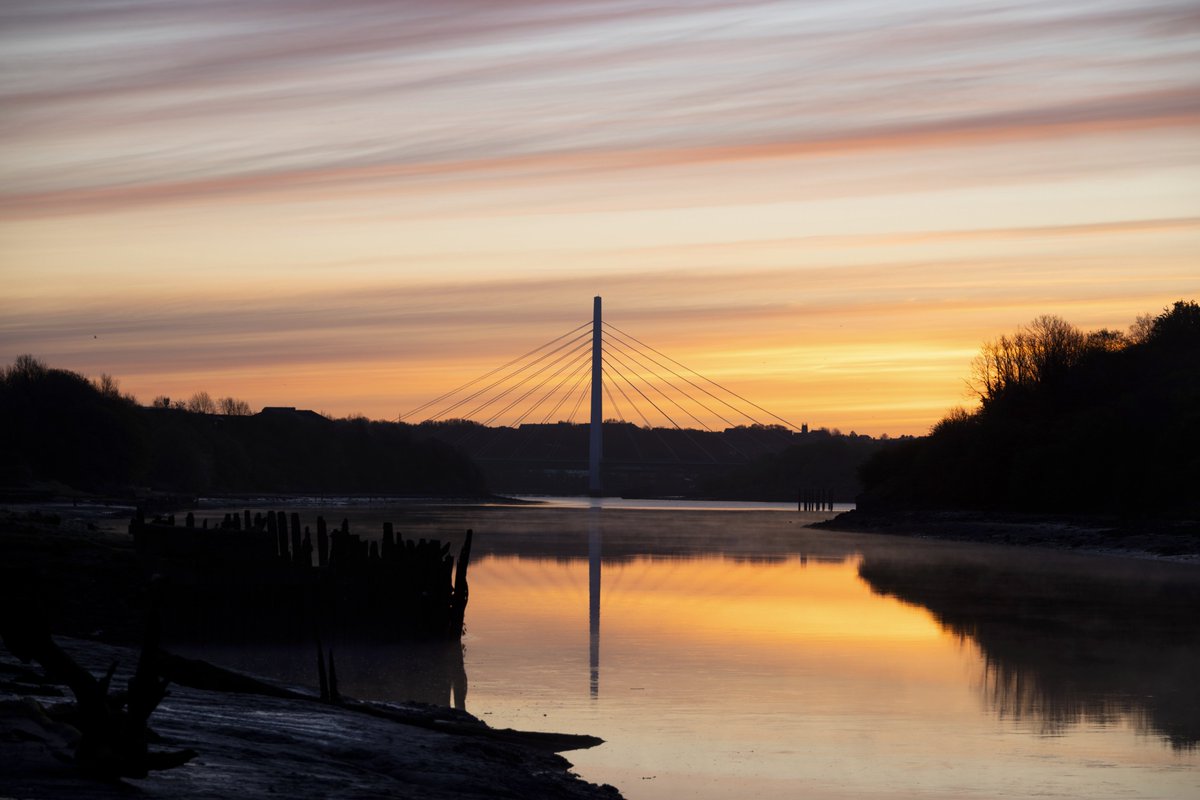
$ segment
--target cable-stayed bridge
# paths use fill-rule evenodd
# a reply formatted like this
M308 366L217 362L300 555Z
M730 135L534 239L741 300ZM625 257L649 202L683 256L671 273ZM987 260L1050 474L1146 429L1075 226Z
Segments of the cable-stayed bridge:
M568 485L586 468L588 491L598 496L612 483L623 484L655 472L660 475L678 472L693 476L721 472L767 452L776 452L806 431L718 382L704 376L628 332L603 320L601 298L595 297L592 319L465 383L401 415L400 421L419 425L440 438L465 450L494 474L507 470L538 470L545 476L560 475Z

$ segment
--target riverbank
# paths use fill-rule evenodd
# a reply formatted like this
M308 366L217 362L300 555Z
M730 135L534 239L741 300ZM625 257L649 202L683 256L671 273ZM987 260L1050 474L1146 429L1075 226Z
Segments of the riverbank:
M808 526L816 529L1031 547L1037 547L1200 564L1200 522L1192 520L1125 520L1077 515L1041 515L1010 512L926 511L903 510L880 512L853 510Z
M176 681L149 721L169 749L193 748L200 756L182 767L117 784L92 781L77 774L70 763L72 731L39 711L72 698L67 688L38 681L39 667L22 664L0 645L0 797L39 798L175 798L279 797L410 798L542 797L569 800L615 800L618 790L588 783L570 773L571 764L555 752L599 743L587 736L534 734L493 729L464 711L422 704L368 703L348 707L319 702L314 688L288 687L291 696L276 697L182 686ZM113 687L123 687L138 657L131 645L141 639L145 603L143 571L126 530L128 518L121 508L57 506L0 511L0 584L36 586L38 599L59 645L95 676L102 676L113 661L119 664ZM7 602L0 613L24 612Z
M553 800L620 800L616 788L587 783L570 772L570 762L552 751L595 745L588 737L534 735L491 728L465 712L432 706L373 703L342 706L323 703L302 689L286 688L287 698L254 693L206 690L174 684L149 720L160 748L196 750L196 758L183 766L116 783L87 779L70 766L73 730L55 719L54 705L71 696L66 687L41 682L5 650L0 650L0 795L8 797L106 800L134 795L147 799L184 797L202 799L289 797L358 798L397 798L401 800L448 800L460 798L535 797ZM133 649L62 637L56 641L75 661L97 676L115 661L119 666L113 686L123 686L138 655Z

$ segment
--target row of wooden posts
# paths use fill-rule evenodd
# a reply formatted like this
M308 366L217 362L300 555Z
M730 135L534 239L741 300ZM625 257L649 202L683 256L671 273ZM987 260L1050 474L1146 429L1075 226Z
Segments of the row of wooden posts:
M798 492L797 501L798 511L828 511L832 513L834 504L832 490L826 489L801 488Z
M253 513L227 513L211 527L206 519L197 526L194 514L189 511L182 526L177 526L173 515L148 521L140 511L129 525L139 552L151 562L149 568L173 581L176 617L194 627L204 621L238 630L280 629L279 633L331 628L391 638L461 638L468 595L467 576L473 533L468 529L457 559L450 554L450 544L434 539L407 540L397 535L391 522L383 523L382 540L367 540L351 532L348 519L332 530L323 517L317 516L315 537L296 512L271 511Z

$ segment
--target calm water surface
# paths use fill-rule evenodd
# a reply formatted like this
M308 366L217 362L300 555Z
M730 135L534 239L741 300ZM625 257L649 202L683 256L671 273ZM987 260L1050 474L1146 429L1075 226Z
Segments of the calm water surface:
M1200 712L1196 676L1200 674L1200 566L813 531L801 527L815 518L784 506L694 507L611 503L590 509L585 501L526 507L336 508L326 518L348 517L360 535L390 519L408 535L457 540L468 526L476 532L463 658L399 647L340 647L338 669L345 692L362 697L454 703L496 726L589 733L607 740L600 748L566 753L582 777L617 786L627 798L1003 798L1007 797L1200 798ZM314 683L309 656L272 649L205 649L213 659L300 683Z

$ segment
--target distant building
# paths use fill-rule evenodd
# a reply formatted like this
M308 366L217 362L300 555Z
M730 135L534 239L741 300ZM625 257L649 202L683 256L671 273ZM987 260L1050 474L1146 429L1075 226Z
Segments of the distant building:
M298 409L294 407L264 407L257 416L281 416L286 415L294 418L305 419L316 421L329 422L328 418L314 411L305 409Z

